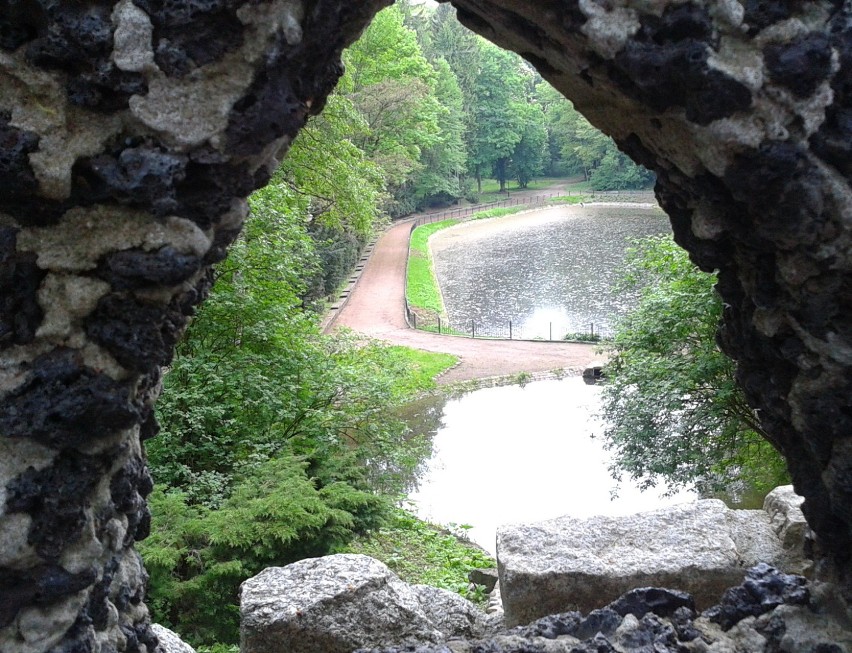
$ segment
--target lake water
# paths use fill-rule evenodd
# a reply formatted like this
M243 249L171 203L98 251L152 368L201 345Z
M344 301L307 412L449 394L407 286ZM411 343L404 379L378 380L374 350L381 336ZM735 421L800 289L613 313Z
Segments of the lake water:
M417 489L408 495L419 517L440 524L469 524L468 537L494 554L496 530L499 524L535 521L571 514L578 517L629 514L695 499L689 492L663 498L663 489L641 493L633 483L623 482L615 499L612 495L617 487L608 470L609 454L603 450L600 435L602 426L595 416L598 410L600 387L586 385L579 377L531 383L524 387L508 386L478 390L455 399L435 398L410 406L409 422L416 431L434 433L432 457L424 464Z
M611 289L624 258L624 250L632 238L671 232L665 213L655 205L609 205L559 207L485 222L475 221L439 232L431 240L436 271L451 324L460 331L469 332L471 322L475 323L477 332L485 335L508 336L508 321L513 321L513 337L557 339L570 332L589 332L591 323L597 332L607 333L615 317L622 314L633 305L636 297L629 295L614 296Z
M626 478L619 486L609 472L610 455L602 448L602 425L598 418L601 387L586 385L579 377L566 379L484 389L456 398L432 398L411 404L406 417L414 432L432 434L433 454L422 466L419 483L409 496L419 517L440 524L472 525L467 536L494 554L497 527L502 524L535 521L566 515L581 516L630 514L696 499L689 491L665 497L666 487L644 492ZM436 233L431 242L436 269L450 320L461 326L476 321L478 334L507 335L505 326L511 318L515 337L560 339L565 332L588 332L591 323L605 333L616 318L634 305L635 296L614 296L611 290L631 238L670 232L668 220L657 206L592 205L584 207L559 207L496 220L472 222Z

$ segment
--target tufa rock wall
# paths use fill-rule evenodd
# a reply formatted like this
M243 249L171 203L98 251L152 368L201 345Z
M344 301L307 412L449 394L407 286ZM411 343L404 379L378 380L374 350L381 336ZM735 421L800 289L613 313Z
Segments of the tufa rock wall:
M208 267L223 257L245 217L245 196L264 182L307 116L318 111L339 75L339 52L389 0L78 0L0 0L0 595L0 650L30 653L151 651L155 644L143 600L144 572L132 547L149 529L144 497L151 489L140 441L157 433L152 411L161 372L190 314L209 288ZM850 220L849 153L852 131L852 6L843 1L455 0L463 21L487 37L524 55L633 157L658 171L658 198L671 217L676 237L704 268L720 268L720 287L728 307L719 341L739 362L740 379L790 466L808 518L836 570L849 582L852 500Z
M145 498L151 489L141 442L157 433L152 407L158 393L161 366L166 365L192 311L209 289L209 266L223 258L246 214L245 196L268 180L278 158L310 114L318 111L340 75L339 55L387 0L337 3L325 1L145 0L58 2L51 0L0 0L0 394L0 650L12 653L152 652L156 646L144 602L145 573L132 545L150 530Z
M727 306L717 340L738 363L738 378L772 440L788 461L797 493L806 497L803 511L849 591L852 586L852 282L852 2L837 0L806 2L795 0L651 1L453 0L463 23L499 44L523 54L594 123L612 136L625 152L657 173L657 197L671 219L676 240L704 270L719 269L719 290Z

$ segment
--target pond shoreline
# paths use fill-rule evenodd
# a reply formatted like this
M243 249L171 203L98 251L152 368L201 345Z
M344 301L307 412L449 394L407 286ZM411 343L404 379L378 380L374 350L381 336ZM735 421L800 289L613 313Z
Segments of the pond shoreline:
M446 236L454 232L463 232L462 240L474 240L498 233L502 230L494 227L511 228L519 224L526 226L535 226L561 220L575 216L565 214L566 210L581 216L584 210L591 207L608 208L634 208L642 210L661 209L656 202L631 202L592 201L579 204L559 204L545 208L539 207L532 208L509 215L473 220L466 220L440 230L431 237L429 243L430 250L440 253L444 251L448 245ZM559 214L556 218L553 214Z
M507 216L462 222L437 231L429 238L428 249L446 312L442 320L445 330L501 339L558 341L564 338L586 340L581 334L608 335L615 321L635 304L635 293L613 293L616 281L631 239L670 232L669 222L657 204L649 202L607 202L582 203L532 209Z

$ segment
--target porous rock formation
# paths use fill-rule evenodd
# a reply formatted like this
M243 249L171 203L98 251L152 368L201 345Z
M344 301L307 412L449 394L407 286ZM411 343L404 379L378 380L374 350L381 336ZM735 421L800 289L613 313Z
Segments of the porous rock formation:
M547 616L527 625L501 631L480 640L449 640L441 645L397 646L360 649L354 653L731 653L848 653L852 648L852 632L843 614L838 614L836 598L827 587L810 584L803 577L783 574L762 563L749 570L743 582L725 592L719 603L699 614L690 595L680 591L657 588L635 588L604 607L585 614L574 611Z
M302 560L284 567L272 567L243 582L240 592L240 653L349 653L357 648L390 644L419 645L441 643L452 637L476 639L484 636L489 628L489 620L476 606L454 592L423 585L410 585L402 581L384 564L368 556L356 554L340 554Z
M566 516L544 521L501 526L497 533L497 553L501 596L507 626L525 624L552 613L576 610L583 612L599 609L634 587L662 587L689 592L700 611L716 603L727 588L741 583L745 569L764 562L787 573L809 572L806 535L800 526L799 498L784 487L773 491L765 502L767 510L731 510L718 499L702 500L636 514L582 518Z
M141 443L157 431L152 412L161 373L192 310L209 287L209 265L223 258L245 215L245 195L264 182L307 116L320 110L340 71L339 52L389 0L78 0L0 0L0 487L0 650L18 652L151 651L155 644L143 600L145 575L132 545L149 530L144 498L151 488ZM463 22L494 41L521 53L629 154L658 173L657 198L671 218L676 238L704 269L718 268L726 310L719 343L738 361L738 376L776 446L784 453L822 551L849 594L852 541L852 332L850 150L852 138L852 5L846 0L453 0Z

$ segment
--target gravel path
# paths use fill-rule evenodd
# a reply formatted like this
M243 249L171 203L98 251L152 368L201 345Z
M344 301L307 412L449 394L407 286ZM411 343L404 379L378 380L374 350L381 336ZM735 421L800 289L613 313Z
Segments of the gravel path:
M530 341L483 340L457 336L441 335L410 329L404 318L404 284L411 219L393 225L379 240L359 280L351 293L348 301L332 322L331 329L343 326L376 339L429 351L449 353L459 357L461 363L441 376L439 382L445 384L474 379L515 374L521 372L537 373L560 369L567 374L578 374L594 360L600 360L594 345L556 342Z

